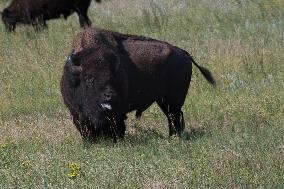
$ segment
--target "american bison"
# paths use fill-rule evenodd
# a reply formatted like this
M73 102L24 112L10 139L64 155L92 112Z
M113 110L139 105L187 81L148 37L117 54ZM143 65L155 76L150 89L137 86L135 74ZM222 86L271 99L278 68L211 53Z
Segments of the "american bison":
M86 141L93 142L100 136L107 136L112 137L116 142L116 138L123 138L126 128L125 124L126 114L136 110L136 116L139 117L152 103L156 102L168 119L170 136L176 134L180 137L184 128L184 121L182 109L187 93L190 84L192 72L192 63L198 68L210 84L215 85L215 81L209 71L195 62L188 52L182 49L165 42L140 36L128 35L101 29L90 28L81 32L74 37L73 44L73 51L69 56L64 67L63 75L61 81L61 90L64 101L72 116L74 124L81 134L82 138Z
M91 2L91 0L13 0L9 6L3 10L2 15L2 20L5 26L8 31L14 31L17 23L26 24L31 24L37 31L42 28L46 27L46 20L54 19L63 16L65 19L74 12L78 13L80 25L82 27L91 26L91 22L88 17L87 12ZM94 0L100 4L101 0Z

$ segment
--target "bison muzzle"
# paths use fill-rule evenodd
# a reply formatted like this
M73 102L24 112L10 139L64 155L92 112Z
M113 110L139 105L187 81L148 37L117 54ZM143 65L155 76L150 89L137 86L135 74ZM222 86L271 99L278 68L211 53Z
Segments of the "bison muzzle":
M210 72L205 68L198 65L186 51L177 47L164 42L148 38L130 35L121 34L105 30L95 29L91 29L82 32L96 31L92 39L97 38L86 48L82 45L80 50L73 45L73 51L68 58L64 67L63 75L61 81L61 90L64 101L70 112L73 118L73 122L84 140L90 142L95 142L98 137L112 137L116 142L116 138L123 138L126 130L125 122L127 113L135 110L138 118L152 103L156 102L168 119L169 129L169 136L176 135L181 136L185 125L182 109L187 93L190 84L192 72L192 63L198 68L210 84L215 85L215 82ZM75 43L82 39L82 33L74 38Z

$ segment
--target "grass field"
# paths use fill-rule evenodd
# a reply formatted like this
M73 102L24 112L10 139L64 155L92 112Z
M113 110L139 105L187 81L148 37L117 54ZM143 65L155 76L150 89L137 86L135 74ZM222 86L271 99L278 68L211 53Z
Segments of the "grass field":
M212 89L198 71L194 68L192 83L183 109L186 121L186 131L182 139L168 139L167 120L155 104L144 113L140 122L135 121L132 112L129 116L126 139L115 144L105 141L88 147L84 146L63 103L59 88L59 82L66 57L70 51L72 38L76 32L80 31L78 20L76 14L67 19L48 21L49 29L37 34L31 27L19 26L13 34L6 33L2 21L0 26L0 188L151 188L155 189L168 188L284 188L284 0L119 0L103 0L101 5L93 3L89 12L93 25L125 33L144 35L166 41L183 48L190 52L198 63L211 70L217 82L217 89ZM6 4L1 0L0 11Z

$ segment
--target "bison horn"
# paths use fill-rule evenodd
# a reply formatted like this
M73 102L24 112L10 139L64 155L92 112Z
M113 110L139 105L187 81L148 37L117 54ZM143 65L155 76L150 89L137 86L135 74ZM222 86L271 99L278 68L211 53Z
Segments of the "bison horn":
M71 56L73 55L71 55L67 57L67 63L72 65L73 64L72 57Z

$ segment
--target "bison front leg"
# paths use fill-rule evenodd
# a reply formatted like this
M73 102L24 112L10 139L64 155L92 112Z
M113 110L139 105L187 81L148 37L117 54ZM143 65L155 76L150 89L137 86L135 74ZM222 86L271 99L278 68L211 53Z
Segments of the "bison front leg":
M117 126L117 134L118 138L119 138L123 139L125 134L126 128L125 122L124 119L120 119L119 121L118 119Z
M126 131L125 118L117 118L111 117L113 118L108 118L110 126L111 137L113 138L114 142L117 142L117 138L122 139L124 138L125 132Z
M92 143L96 142L94 140L94 135L93 131L90 126L90 121L83 119L78 116L73 116L73 122L77 129L79 131L82 138L84 142L88 143Z

